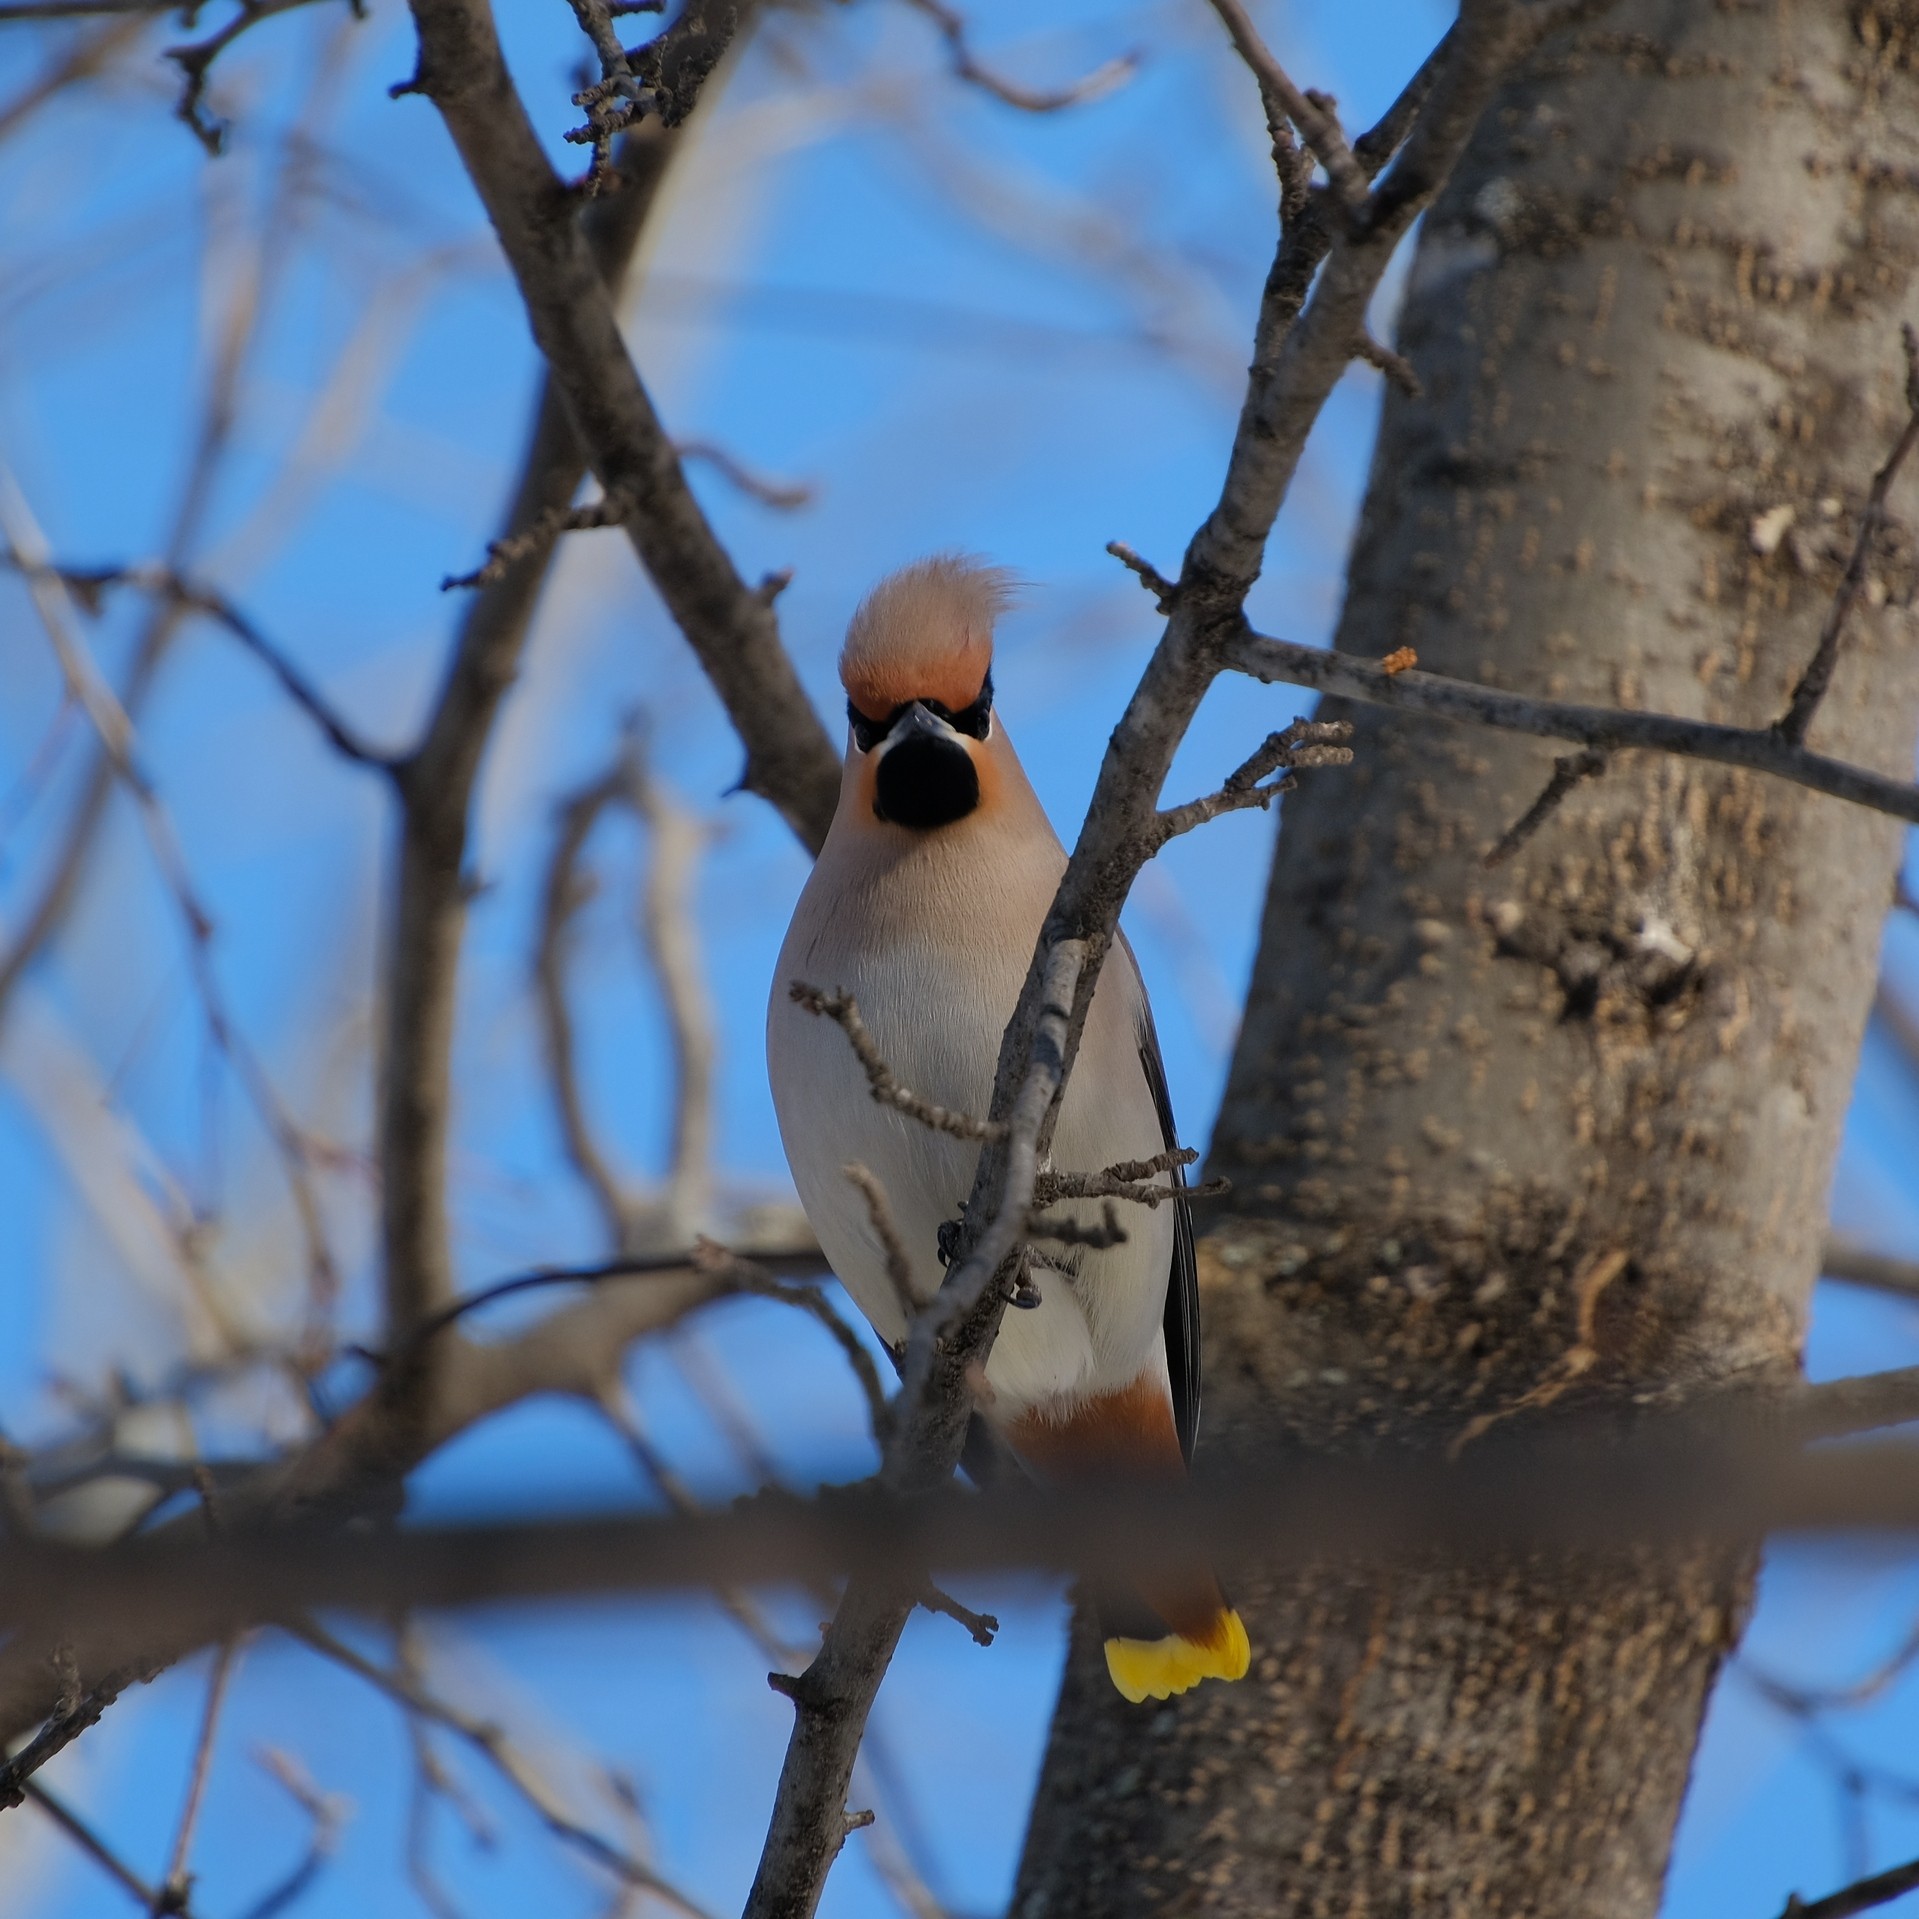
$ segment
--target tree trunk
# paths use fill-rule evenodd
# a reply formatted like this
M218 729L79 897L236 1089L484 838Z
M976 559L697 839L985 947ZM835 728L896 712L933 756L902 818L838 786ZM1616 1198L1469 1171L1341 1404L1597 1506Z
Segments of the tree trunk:
M1468 1446L1487 1423L1794 1373L1900 834L1891 821L1739 771L1635 753L1581 783L1512 860L1489 870L1483 856L1543 788L1552 748L1364 710L1351 775L1319 774L1287 803L1253 986L1211 1157L1237 1198L1203 1245L1210 1430L1275 1421L1324 1445L1419 1432ZM1399 341L1426 391L1388 398L1337 645L1369 657L1411 644L1424 666L1503 687L1753 724L1774 719L1814 645L1856 531L1867 485L1905 416L1898 326L1919 244L1919 10L1635 0L1548 46L1498 101L1422 237ZM1165 1913L1651 1915L1705 1700L1745 1596L1750 1567L1731 1558L1646 1556L1237 1579L1254 1645L1253 1677L1141 1710L1113 1695L1086 1623L1078 1625L1013 1906L1014 1919ZM1906 539L1885 534L1813 744L1907 776L1919 696Z

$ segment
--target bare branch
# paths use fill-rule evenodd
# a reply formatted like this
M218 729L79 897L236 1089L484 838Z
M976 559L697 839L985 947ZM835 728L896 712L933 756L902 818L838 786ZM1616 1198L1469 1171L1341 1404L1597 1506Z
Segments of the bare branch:
M1119 1222L1117 1212L1110 1197L1102 1202L1100 1222L1090 1225L1071 1217L1047 1214L1035 1208L1028 1216L1026 1231L1029 1238L1058 1245L1105 1249L1126 1243L1129 1235ZM1146 1199L1145 1194L1156 1189L1140 1188L1137 1194L1129 1191L1121 1197L1138 1197L1151 1207L1158 1199Z
M1869 1250L1842 1239L1828 1239L1822 1257L1821 1272L1824 1277L1883 1291L1919 1298L1919 1262Z
M1244 632L1226 648L1229 665L1255 679L1293 683L1376 705L1573 742L1600 751L1643 748L1764 772L1836 798L1919 823L1919 787L1791 745L1771 727L1743 728L1663 714L1591 707L1506 692L1419 671L1386 672L1379 663Z
M1066 1071L1069 1010L1084 959L1083 945L1066 940L1048 954L1030 1065L1009 1106L1006 1137L983 1152L958 1251L934 1300L914 1321L903 1360L898 1415L889 1423L880 1482L890 1493L916 1502L949 1482L963 1447L976 1381L1009 1298L1021 1235L1039 1168L1043 1133ZM796 1718L758 1871L746 1905L746 1919L811 1913L845 1836L846 1796L866 1719L905 1623L919 1597L918 1581L878 1563L852 1579L816 1658L790 1688Z
M622 800L629 782L625 751L613 766L566 798L559 807L559 828L544 880L534 955L534 976L548 1076L567 1160L596 1202L607 1244L621 1253L635 1252L632 1209L624 1189L598 1145L587 1122L578 1079L572 1015L566 992L566 962L573 919L591 892L591 882L580 873L579 862L587 840L605 808Z
M789 984L789 998L809 1012L832 1020L842 1028L868 1079L872 1097L881 1104L891 1106L933 1130L975 1142L1005 1139L1005 1123L955 1112L919 1096L900 1084L880 1053L852 995L837 991L829 992L804 982L794 981Z
M115 56L137 42L145 23L138 16L113 22L92 33L71 38L57 48L41 71L0 107L0 143L13 135L35 112L74 85L87 81L109 67Z
M1556 757L1551 778L1533 803L1484 856L1483 864L1489 869L1501 864L1527 843L1576 786L1603 773L1608 763L1606 754L1591 749L1585 749L1575 755Z
M391 773L396 763L393 757L370 746L329 704L299 667L227 598L208 586L190 580L174 568L158 564L81 568L31 561L11 547L0 559L31 580L37 572L55 580L92 612L103 592L122 585L146 593L178 610L207 617L265 663L291 699L309 716L335 749L348 760Z
M159 875L179 914L208 1031L228 1061L278 1153L306 1242L312 1317L323 1323L338 1293L338 1278L315 1189L310 1145L229 1012L212 958L214 924L193 883L172 819L140 763L132 721L80 642L65 582L51 566L41 531L11 472L0 463L0 531L7 543L9 561L23 574L70 697L93 728L111 772L136 804Z
M940 0L905 0L908 5L934 23L947 46L950 67L955 77L1013 108L1033 114L1047 114L1094 101L1124 86L1139 69L1140 55L1129 52L1109 60L1072 85L1057 90L1035 90L1012 82L981 65L971 52L966 17Z
M866 1204L869 1220L883 1250L886 1270L908 1326L916 1316L920 1303L913 1292L911 1266L883 1184L868 1167L857 1161L842 1167L843 1175L861 1194Z
M1156 814L1152 830L1159 845L1229 812L1266 807L1295 784L1291 774L1298 769L1349 765L1352 759L1350 723L1342 721L1297 720L1269 737L1214 793Z
M1311 96L1297 88L1259 34L1240 0L1210 0L1242 59L1254 74L1267 108L1269 128L1280 111L1291 121L1325 170L1338 196L1350 212L1362 206L1367 196L1368 179L1345 140L1326 96Z
M1418 400L1424 396L1423 386L1411 363L1396 351L1387 347L1369 332L1362 330L1355 352L1357 358L1381 372L1410 399Z
M1136 576L1144 588L1154 597L1157 609L1163 616L1173 612L1178 590L1176 583L1167 579L1150 563L1124 542L1114 540L1106 543L1105 550Z
M1393 169L1337 235L1302 219L1283 234L1260 309L1252 377L1219 503L1188 548L1169 626L1111 739L1084 827L1038 941L1019 1002L1001 1043L990 1116L1009 1130L982 1150L955 1260L936 1299L913 1326L882 1481L894 1492L933 1490L949 1478L961 1449L973 1388L1007 1302L1011 1271L1063 1087L1127 889L1162 837L1156 802L1177 747L1209 683L1224 667L1275 516L1312 425L1360 338L1368 303L1400 239L1456 160L1520 38L1510 0L1470 0ZM842 1812L860 1732L913 1596L878 1570L853 1581L815 1662L795 1685L796 1722L746 1919L810 1915L843 1837Z
M1848 566L1833 601L1813 655L1792 692L1786 710L1775 726L1779 737L1791 746L1803 746L1812 722L1832 680L1845 625L1864 586L1873 543L1886 517L1887 497L1897 473L1919 437L1919 332L1908 322L1901 329L1907 367L1904 393L1909 416L1890 454L1874 476Z
M60 1706L26 1745L0 1764L0 1812L18 1806L29 1788L27 1783L40 1768L98 1721L108 1707L128 1685L148 1674L128 1669L109 1674L86 1692Z
M1804 1901L1796 1893L1790 1896L1780 1919L1846 1919L1888 1903L1919 1886L1919 1859L1863 1879L1817 1900Z
M303 111L288 131L274 183L249 246L230 282L230 292L219 314L194 451L176 501L162 552L167 566L183 565L200 536L239 415L238 389L304 215L312 115ZM5 1002L35 955L52 940L75 902L117 778L111 756L101 747L93 756L51 869L0 962L0 1006ZM127 714L137 717L153 687L181 625L177 608L157 603L137 635L120 697Z
M452 1278L445 1199L449 1083L457 970L469 894L466 864L470 796L501 700L512 682L544 576L544 566L513 568L466 606L440 695L421 739L399 768L402 816L386 985L380 1114L381 1228L388 1343L394 1344L451 1298ZM608 284L622 280L680 140L651 128L621 149L627 189L597 204L583 223L563 215L582 281L610 314ZM569 507L586 467L566 397L552 377L545 381L514 498L504 518L505 538L520 534Z
M381 1667L308 1617L288 1622L286 1631L311 1649L382 1693L409 1714L450 1731L477 1752L555 1836L625 1882L641 1888L693 1919L708 1919L704 1909L651 1868L576 1818L499 1725L471 1716L429 1690L412 1672Z
M755 471L718 443L704 440L680 440L675 443L675 449L683 461L708 465L739 493L772 510L786 512L802 510L814 501L816 490L813 485L799 481L777 481Z
M217 157L224 149L227 125L203 112L205 92L213 63L238 37L260 22L311 3L311 0L240 0L236 12L224 26L201 41L169 48L166 56L180 68L185 84L175 114L191 129L210 155ZM361 17L362 0L349 0L356 18ZM188 20L196 9L186 9Z
M789 1305L815 1319L838 1344L865 1396L871 1428L876 1438L883 1440L893 1424L892 1413L879 1373L863 1340L818 1289L767 1278L754 1263L711 1241L702 1239L695 1245L694 1264L699 1271L728 1282L734 1288Z
M78 1816L44 1786L34 1782L25 1788L25 1797L50 1819L83 1851L150 1913L156 1910L160 1895L142 1879ZM160 1909L177 1914L182 1919L192 1919L192 1909L184 1903Z
M302 1897L332 1857L351 1804L320 1790L290 1755L273 1748L255 1750L254 1761L281 1785L309 1817L311 1824L306 1852L293 1868L241 1915L241 1919L275 1919Z
M639 934L665 1011L671 1061L671 1132L665 1194L655 1230L671 1241L685 1241L707 1225L712 1192L713 1085L716 1059L715 1018L695 906L698 866L709 842L709 826L681 804L652 773L637 727L627 745L629 796L649 834L646 873L638 905Z
M1204 1479L1186 1487L1143 1478L1065 1492L1026 1484L977 1492L868 1483L807 1500L773 1492L700 1514L606 1514L549 1521L423 1525L381 1532L302 1525L164 1545L145 1538L97 1550L31 1539L13 1543L0 1567L0 1617L16 1630L58 1619L77 1632L136 1611L153 1627L219 1619L283 1620L320 1606L380 1610L851 1575L856 1597L878 1580L910 1607L926 1574L1030 1566L1135 1574L1182 1555L1219 1551L1275 1568L1310 1563L1398 1564L1430 1555L1747 1541L1773 1530L1880 1530L1906 1538L1919 1521L1919 1447L1898 1439L1833 1449L1817 1441L1919 1418L1919 1367L1881 1375L1760 1394L1730 1388L1681 1413L1491 1434L1452 1465L1438 1451L1363 1459L1315 1454L1275 1438L1222 1449ZM794 1682L801 1700L821 1700L819 1673Z
M625 529L662 596L720 695L748 753L743 785L771 801L810 849L821 845L837 801L840 761L780 644L770 604L742 580L686 484L684 472L627 352L611 302L506 67L486 0L414 0L421 52L419 87L438 105L501 241L556 387L564 396L605 494L633 501ZM655 82L639 60L634 69L657 99L672 94L660 117L670 126L730 41L743 9L724 0L705 0L654 43L663 69Z
M205 1792L219 1719L238 1654L238 1639L224 1639L214 1653L201 1721L194 1748L184 1802L169 1855L168 1868L150 1907L154 1914L177 1913L185 1909L191 1882L186 1867Z
M626 495L614 493L578 506L550 509L525 530L487 543L488 560L479 568L463 575L448 575L441 580L441 590L474 589L495 585L517 563L532 556L545 555L564 533L623 526L634 505Z
M995 1615L973 1611L941 1588L929 1582L922 1591L920 1603L927 1611L951 1618L964 1627L977 1645L983 1648L991 1648L1001 1624Z

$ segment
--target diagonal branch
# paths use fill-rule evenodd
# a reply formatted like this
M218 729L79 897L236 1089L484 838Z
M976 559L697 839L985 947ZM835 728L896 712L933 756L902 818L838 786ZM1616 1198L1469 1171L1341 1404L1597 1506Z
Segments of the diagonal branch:
M830 992L797 979L788 984L790 1000L816 1016L831 1019L841 1027L867 1077L872 1098L880 1104L890 1106L931 1129L965 1140L988 1141L1006 1138L1005 1122L983 1119L947 1108L927 1099L901 1084L884 1058L865 1023L853 995L837 991Z
M836 802L840 762L781 645L770 601L743 582L687 484L684 471L627 351L607 288L592 266L562 184L549 163L507 69L486 0L413 0L421 50L418 87L439 108L499 238L542 354L605 494L634 502L625 531L724 704L748 754L742 785L770 801L809 848L821 845ZM716 60L732 35L738 8L715 8L705 54Z
M1572 742L1596 751L1643 748L1759 771L1907 821L1919 822L1919 786L1794 746L1772 727L1744 728L1664 714L1591 707L1503 691L1416 670L1390 671L1383 663L1243 632L1225 647L1228 665L1262 682L1283 681L1366 703Z
M468 1713L432 1692L410 1671L385 1669L311 1619L289 1620L285 1630L311 1650L373 1687L409 1714L451 1731L479 1754L555 1836L626 1883L640 1888L693 1919L708 1919L704 1909L660 1874L577 1818L498 1725Z
M199 614L216 624L266 665L289 697L303 710L343 758L377 769L392 771L391 757L370 746L330 704L300 667L230 600L213 588L190 579L175 568L157 564L79 568L29 560L13 547L0 557L31 582L37 577L60 584L91 611L104 592L123 585L141 591L181 612Z
M1324 169L1344 207L1355 211L1365 203L1369 178L1347 144L1333 112L1312 95L1299 90L1259 34L1241 0L1209 0L1229 34L1237 52L1256 77L1267 112L1269 129L1280 112L1291 121Z
M545 574L543 563L511 568L467 606L436 704L419 743L396 768L401 802L398 864L388 948L380 1120L382 1242L389 1344L451 1299L454 1288L445 1201L450 1075L457 972L471 882L466 866L469 805L482 757L502 698L514 678ZM621 152L626 189L596 205L582 230L568 229L596 301L611 310L610 286L622 280L680 140L651 127ZM585 460L562 392L550 377L544 384L518 487L504 522L509 539L568 507L584 473Z
M1919 332L1908 322L1901 331L1907 366L1904 393L1909 415L1894 447L1874 476L1849 562L1810 661L1793 690L1786 710L1775 726L1779 736L1791 746L1801 746L1832 679L1845 626L1863 588L1873 543L1886 517L1887 500L1893 480L1919 437Z
M1337 232L1292 221L1283 231L1256 328L1254 364L1219 503L1188 547L1167 629L1111 739L1084 826L1038 941L1019 1001L1001 1044L990 1115L1009 1130L982 1151L954 1260L939 1294L912 1327L882 1480L892 1491L927 1494L949 1478L960 1455L973 1389L1016 1277L1019 1243L1063 1087L1127 890L1154 847L1158 795L1198 703L1225 663L1275 517L1314 421L1361 339L1366 308L1401 238L1445 178L1524 36L1510 0L1466 0L1439 71L1405 126L1405 145L1368 200ZM845 1834L844 1799L861 1730L913 1600L897 1576L854 1578L815 1662L795 1685L796 1721L746 1919L810 1919Z
M953 76L1011 107L1032 114L1049 114L1097 100L1125 85L1139 69L1140 57L1131 52L1108 60L1078 81L1063 88L1048 90L1033 89L1009 80L982 65L972 53L966 17L940 0L906 0L906 4L933 22L945 43Z
M149 1913L155 1911L162 1896L118 1856L105 1841L58 1797L37 1782L26 1789L26 1797ZM185 1902L165 1908L182 1919L192 1919L192 1909Z

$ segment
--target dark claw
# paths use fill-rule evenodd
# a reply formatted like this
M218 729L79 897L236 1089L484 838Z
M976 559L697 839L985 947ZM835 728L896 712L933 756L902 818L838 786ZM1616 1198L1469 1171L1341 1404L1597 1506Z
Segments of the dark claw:
M1010 1297L1010 1303L1015 1309L1030 1310L1038 1308L1042 1303L1042 1296L1038 1289L1023 1277L1018 1280Z
M956 1219L941 1222L937 1230L936 1243L937 1255L942 1268L949 1267L957 1251L960 1234L960 1222Z

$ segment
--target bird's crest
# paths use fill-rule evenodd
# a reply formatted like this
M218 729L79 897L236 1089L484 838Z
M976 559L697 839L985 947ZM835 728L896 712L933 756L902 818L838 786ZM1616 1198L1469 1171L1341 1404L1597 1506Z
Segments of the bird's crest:
M977 699L991 663L994 620L1014 602L1017 584L1011 572L966 554L946 553L916 562L888 576L872 589L853 616L840 659L840 678L851 700L868 718L879 719L916 698L935 701L952 711L960 711Z

